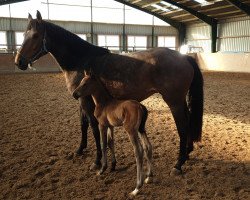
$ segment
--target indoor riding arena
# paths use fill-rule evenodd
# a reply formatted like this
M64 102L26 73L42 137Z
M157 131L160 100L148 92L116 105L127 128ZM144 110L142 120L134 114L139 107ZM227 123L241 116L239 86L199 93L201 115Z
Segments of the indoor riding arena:
M188 1L158 0L88 0L84 1L34 0L27 1L13 0L0 0L0 166L0 199L52 199L121 200L125 199L162 200L195 200L204 199L247 200L250 196L250 16L250 0L192 0ZM146 131L153 150L152 160L153 176L151 183L144 183L137 195L132 197L129 193L135 188L137 172L134 151L124 127L114 127L115 151L117 161L116 170L111 172L111 157L108 149L108 169L101 175L97 175L97 170L89 170L96 158L96 145L91 127L88 128L87 147L80 156L76 153L81 141L81 129L79 101L74 99L66 85L65 74L51 53L43 56L26 70L21 70L15 64L15 58L20 52L26 33L29 12L35 20L38 9L44 20L57 25L75 34L92 44L109 49L113 54L130 55L152 48L167 47L193 57L200 67L204 81L204 102L202 136L201 141L194 143L194 149L182 168L182 173L173 175L171 172L178 158L180 140L174 119L169 108L158 92L141 102L148 110L148 119L146 123ZM49 49L48 41L41 43L43 49ZM144 159L144 171L146 171L146 159Z

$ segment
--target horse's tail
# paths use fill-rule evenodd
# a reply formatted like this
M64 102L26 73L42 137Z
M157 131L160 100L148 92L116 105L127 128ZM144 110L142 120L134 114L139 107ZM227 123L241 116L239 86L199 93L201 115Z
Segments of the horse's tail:
M141 121L139 128L139 132L142 134L146 132L145 127L146 122L148 117L148 112L147 108L143 105L141 103L142 110L142 112L143 110L142 115L143 113Z
M203 111L203 77L198 65L194 58L193 58L189 56L187 58L190 63L193 67L194 71L194 76L189 90L188 97L188 105L190 113L189 125L190 129L190 135L193 142L197 142L201 140L202 131Z

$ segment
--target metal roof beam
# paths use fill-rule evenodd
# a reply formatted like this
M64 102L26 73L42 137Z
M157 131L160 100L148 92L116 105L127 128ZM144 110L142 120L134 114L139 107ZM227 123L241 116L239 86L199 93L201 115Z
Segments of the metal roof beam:
M241 2L242 1L236 0L227 0L228 2L236 7L247 14L248 15L250 15L250 6L246 4Z
M142 0L135 0L132 2L131 3L135 4L133 3L137 3L141 1Z
M4 5L9 4L16 3L24 1L28 1L26 0L0 0L0 5Z
M184 24L163 16L157 13L151 11L147 9L141 7L137 5L136 5L124 0L114 0L116 1L131 7L147 13L159 18L160 19L174 27L179 30L180 27L184 25Z
M217 20L204 14L197 11L189 7L182 4L175 2L177 1L171 0L161 0L168 3L169 3L178 7L186 11L195 16L204 22L210 25L215 24L213 23L217 23Z

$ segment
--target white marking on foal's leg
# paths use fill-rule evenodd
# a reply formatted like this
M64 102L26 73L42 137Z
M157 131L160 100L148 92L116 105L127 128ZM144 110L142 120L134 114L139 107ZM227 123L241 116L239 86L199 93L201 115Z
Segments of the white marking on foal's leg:
M152 183L152 177L147 177L144 181L146 184L151 183Z
M139 193L139 189L135 188L134 191L131 192L130 195L135 196Z

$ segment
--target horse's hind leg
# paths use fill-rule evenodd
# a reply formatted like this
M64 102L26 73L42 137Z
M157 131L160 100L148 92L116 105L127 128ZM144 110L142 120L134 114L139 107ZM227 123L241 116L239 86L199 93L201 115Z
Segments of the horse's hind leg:
M146 134L146 132L143 132L139 134L140 138L142 142L143 150L144 150L147 162L147 170L146 177L144 182L146 183L150 183L152 180L153 175L152 170L152 146Z
M117 164L115 155L114 140L114 133L113 135L114 128L112 127L109 128L110 131L108 131L108 146L111 152L112 160L111 171L114 171L116 167L116 162Z
M176 125L177 129L180 139L179 155L178 158L177 163L176 163L174 168L171 173L172 175L181 173L181 168L187 159L187 148L188 130L189 132L188 124L188 120L187 105L185 101L184 102L177 104L177 103L170 105L169 106L173 115Z

